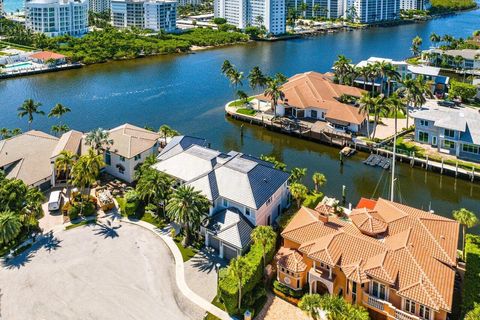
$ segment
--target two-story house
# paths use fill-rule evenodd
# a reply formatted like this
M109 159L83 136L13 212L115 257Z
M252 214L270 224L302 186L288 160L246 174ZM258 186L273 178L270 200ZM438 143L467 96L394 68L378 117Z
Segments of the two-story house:
M182 137L169 143L158 157L159 161L153 167L175 179L177 185L189 185L202 192L211 203L207 220L202 230L205 235L206 245L217 250L222 258L232 258L242 253L248 246L250 242L250 233L254 226L261 225L271 225L289 204L289 194L287 185L289 174L274 168L272 164L248 155L233 151L225 153L208 148L204 146L204 140L190 137ZM189 146L187 140L191 143Z
M451 108L438 106L433 108L417 111L411 114L415 121L415 141L427 144L437 148L439 152L451 154L463 159L480 162L480 113L475 109L467 107L461 108Z
M364 91L358 88L350 86L337 84L333 82L330 76L316 72L311 71L292 76L281 88L285 98L277 103L276 114L279 116L292 117L300 119L305 118L327 122L330 129L358 133L366 124L366 115L359 112L359 108L354 105L342 102L342 98L349 97L359 98ZM254 103L263 108L271 104L271 99L263 94L255 97Z
M277 271L277 280L294 290L301 290L308 282L310 292L315 293L340 295L350 303L361 305L367 308L372 319L427 320L445 320L451 311L455 278L457 247L459 236L459 224L453 220L401 204L381 199L375 201L368 201L368 207L357 206L346 219L341 219L332 213L333 209L321 203L315 210L302 207L282 232L283 246L276 255Z

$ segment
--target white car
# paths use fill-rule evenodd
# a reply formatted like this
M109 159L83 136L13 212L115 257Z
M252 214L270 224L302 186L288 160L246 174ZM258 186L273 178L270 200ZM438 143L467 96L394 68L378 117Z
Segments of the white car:
M62 201L63 199L61 191L52 191L50 194L48 205L48 210L51 211L56 211L60 209L61 207Z

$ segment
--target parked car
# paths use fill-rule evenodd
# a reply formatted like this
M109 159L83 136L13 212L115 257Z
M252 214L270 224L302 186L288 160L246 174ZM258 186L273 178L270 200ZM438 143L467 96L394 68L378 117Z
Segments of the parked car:
M62 201L63 199L61 191L52 191L50 194L48 205L48 210L51 211L56 211L60 209L62 205Z
M444 100L439 102L438 101L438 105L451 108L455 107L457 105L454 101Z

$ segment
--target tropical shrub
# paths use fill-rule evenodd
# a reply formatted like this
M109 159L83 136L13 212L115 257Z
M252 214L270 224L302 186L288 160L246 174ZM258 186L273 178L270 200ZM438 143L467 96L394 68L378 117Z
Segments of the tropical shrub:
M302 290L294 290L276 280L275 280L273 284L273 288L279 292L283 293L284 295L298 299L302 297L306 292L305 288Z
M464 283L462 295L462 314L464 315L474 309L476 303L480 303L480 236L477 235L467 234L465 250L466 254L466 270L464 279Z
M259 284L261 283L264 271L263 266L263 246L259 243L254 243L251 247L249 252L244 256L245 266L244 275L242 281L242 296L244 300L241 311L252 307L251 303L255 295L252 296L252 291L256 291ZM232 314L238 311L238 282L228 270L229 267L220 270L219 290L218 288L220 298L226 309L231 314ZM265 251L267 264L273 259L276 249L276 239L273 239L274 241L269 242L266 246Z
M121 212L126 215L129 216L135 215L140 202L140 198L138 192L134 190L129 190L125 195L122 202L120 204L119 202Z
M430 1L431 5L430 12L435 14L440 13L451 12L460 10L464 10L476 7L476 2L473 0L432 0Z
M313 192L309 194L308 194L303 202L303 206L313 209L314 209L323 198L324 197L323 193L319 192Z
M474 98L477 93L477 89L474 85L457 81L453 80L451 82L451 87L449 93L450 96L454 97L458 97L462 99L462 101L467 101Z

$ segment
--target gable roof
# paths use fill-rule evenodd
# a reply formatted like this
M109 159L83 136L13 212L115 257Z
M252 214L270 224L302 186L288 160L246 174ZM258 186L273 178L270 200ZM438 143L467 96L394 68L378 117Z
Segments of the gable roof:
M398 295L411 299L437 310L451 311L455 275L456 253L460 226L455 221L428 212L379 198L371 210L364 208L353 210L350 216L352 222L343 221L335 216L329 216L328 222L322 221L314 210L301 208L282 233L282 237L299 244L299 250L311 259L331 265L339 265L348 279L359 282L368 281L369 277L389 284L397 290ZM381 230L381 237L377 238L380 234L369 232L373 229Z
M8 167L5 171L7 178L14 178L21 179L26 185L32 185L50 178L52 174L52 169L50 161L50 157L58 142L58 138L40 131L32 130L19 135L5 140L0 140L0 167Z
M230 245L240 249L247 247L251 240L250 235L254 227L240 212L237 208L227 208L208 218L208 222L206 229L213 233L215 237Z
M177 154L180 153L189 147L193 145L206 146L206 139L189 136L174 136L170 141L162 150L157 157L158 160L164 160Z
M75 130L71 130L63 134L60 138L57 145L51 154L51 158L57 157L63 151L68 151L76 154L80 152L81 145L82 143L83 133Z
M365 115L358 112L358 108L347 104L342 103L338 100L342 95L346 95L360 97L364 91L358 88L344 85L336 84L327 76L317 72L311 71L295 75L289 79L282 87L285 97L280 103L285 105L303 109L311 107L318 108L326 110L326 118L357 124L361 124L365 119ZM269 100L266 96L260 95L259 99Z
M114 153L129 159L151 148L156 144L160 137L158 133L147 130L127 123L109 130L109 138L113 140L113 144L109 148L110 151Z
M220 196L229 200L257 210L288 180L289 174L274 168L272 164L244 154L232 151L227 154L194 144L184 150L157 163L153 167L158 170L178 179L200 191L211 201L215 201Z

